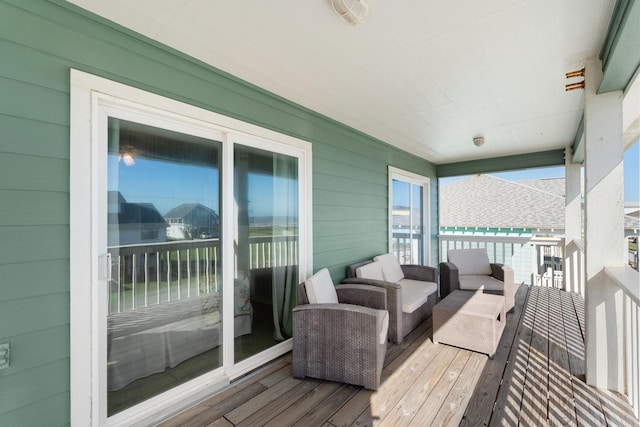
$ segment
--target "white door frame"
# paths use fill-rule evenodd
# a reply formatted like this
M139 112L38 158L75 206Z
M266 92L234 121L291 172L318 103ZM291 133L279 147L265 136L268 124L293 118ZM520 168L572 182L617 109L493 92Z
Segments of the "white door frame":
M267 141L287 152L294 152L299 159L299 198L300 202L299 233L299 274L301 279L310 275L313 270L312 238L311 143L168 98L72 69L71 74L70 125L70 350L71 424L91 426L144 424L162 419L214 392L234 378L243 374L265 362L265 356L271 358L290 350L292 345L289 340L237 364L233 364L233 338L230 346L225 342L222 368L215 370L108 418L106 403L106 303L102 308L97 289L106 289L107 272L101 255L106 247L106 213L106 162L107 154L106 135L107 114L112 109L129 111L142 116L159 118L173 127L186 126L190 131L201 135L224 134L223 143L222 190L223 230L227 231L233 227L232 207L233 193L233 140L248 140L263 148ZM223 283L233 278L233 263L223 261ZM227 329L233 326L233 310L225 310L225 316L231 316L225 323L225 337L234 337ZM224 307L233 307L233 292L224 292ZM223 243L225 251L234 246L233 241Z

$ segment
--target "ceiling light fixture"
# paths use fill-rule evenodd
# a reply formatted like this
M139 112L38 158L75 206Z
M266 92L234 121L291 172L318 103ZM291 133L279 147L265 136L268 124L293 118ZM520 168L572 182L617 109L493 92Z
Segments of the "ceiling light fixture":
M365 20L368 13L368 6L365 0L330 0L334 10L345 22L351 25L355 25Z
M473 142L475 146L480 147L484 145L485 139L483 136L477 136L473 138Z

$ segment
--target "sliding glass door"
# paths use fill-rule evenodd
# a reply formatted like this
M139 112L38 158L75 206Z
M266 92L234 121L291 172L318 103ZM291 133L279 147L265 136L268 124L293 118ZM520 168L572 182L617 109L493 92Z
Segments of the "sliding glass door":
M312 272L311 215L311 143L186 104L77 71L72 71L70 262L71 288L71 413L75 425L151 425L197 401L291 349L291 312L296 300L296 285Z
M234 275L234 317L236 336L234 349L235 361L243 360L280 342L291 337L291 311L296 302L296 286L299 280L298 263L299 234L298 161L296 157L244 145L236 144L234 148L234 201L237 208L235 222L236 261ZM253 328L247 328L239 322L241 313L251 311L253 318Z
M109 116L108 123L107 183L107 239L110 274L107 299L107 370L108 414L113 414L221 366L224 343L221 326L223 287L219 268L222 258L222 248L220 244L220 184L222 134L217 139L209 139ZM250 313L245 313L245 324L251 326Z

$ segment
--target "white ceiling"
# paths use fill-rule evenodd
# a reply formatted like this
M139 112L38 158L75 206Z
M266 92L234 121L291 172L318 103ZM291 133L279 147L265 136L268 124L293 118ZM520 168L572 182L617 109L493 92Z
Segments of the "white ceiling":
M582 113L584 97L582 90L565 92L565 73L582 68L586 59L598 55L615 2L610 0L457 0L446 2L418 0L369 0L368 20L352 28L335 14L328 0L234 0L69 0L78 5L310 109L438 164L570 147ZM481 149L473 146L472 137L482 134L487 141Z

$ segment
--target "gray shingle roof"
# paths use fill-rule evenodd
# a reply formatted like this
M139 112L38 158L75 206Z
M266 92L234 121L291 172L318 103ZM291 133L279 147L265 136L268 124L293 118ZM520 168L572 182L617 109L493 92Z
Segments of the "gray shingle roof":
M440 188L440 225L444 227L533 228L564 229L564 179L559 179L516 182L508 181L488 175L480 174L463 179ZM561 185L562 191L558 192Z

